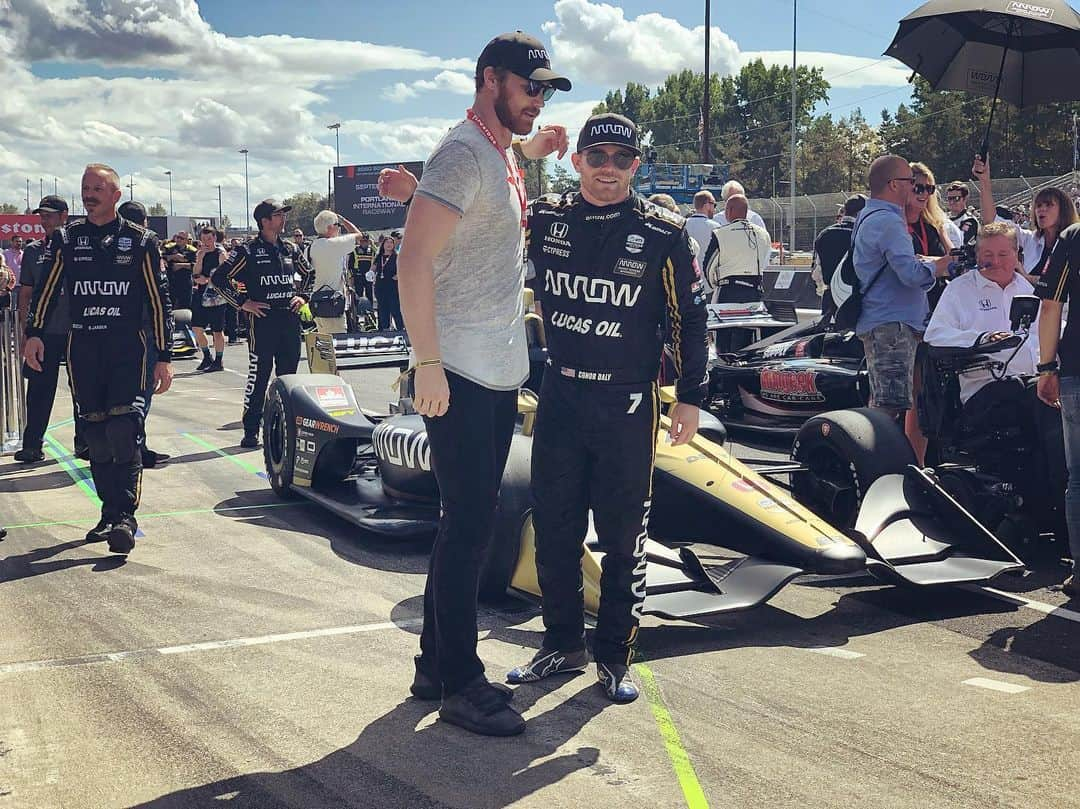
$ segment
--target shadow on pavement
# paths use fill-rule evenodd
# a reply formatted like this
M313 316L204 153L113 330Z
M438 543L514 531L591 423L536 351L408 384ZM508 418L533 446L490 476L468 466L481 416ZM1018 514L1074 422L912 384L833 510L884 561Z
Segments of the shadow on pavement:
M127 558L119 555L86 557L75 559L53 559L52 557L87 544L84 540L77 540L37 549L21 554L12 555L0 560L0 584L81 566L92 566L91 571L100 572L118 569L126 564Z
M591 685L545 713L528 719L525 736L503 739L478 736L441 722L426 723L438 704L409 698L366 726L353 743L314 762L281 772L255 772L172 793L137 806L149 809L186 809L224 805L241 809L322 809L407 807L411 809L491 809L508 806L578 771L594 767L601 758L598 749L587 747L560 753L559 748L577 734L586 723L611 704ZM545 692L538 688L517 689L513 704L519 711L527 711Z
M61 469L40 474L28 474L29 469L25 468L19 471L25 473L17 477L13 475L7 476L0 472L0 478L6 477L8 478L0 481L0 493L10 494L61 489L76 485L69 473ZM49 462L44 462L32 468L37 468L48 465Z

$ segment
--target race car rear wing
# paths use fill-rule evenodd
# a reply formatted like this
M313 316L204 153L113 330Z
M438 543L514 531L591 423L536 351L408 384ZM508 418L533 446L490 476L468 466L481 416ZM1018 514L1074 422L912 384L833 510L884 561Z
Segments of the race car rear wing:
M408 366L411 347L405 331L377 331L330 335L321 333L309 333L304 336L310 373L337 374L341 370L394 367L404 370Z

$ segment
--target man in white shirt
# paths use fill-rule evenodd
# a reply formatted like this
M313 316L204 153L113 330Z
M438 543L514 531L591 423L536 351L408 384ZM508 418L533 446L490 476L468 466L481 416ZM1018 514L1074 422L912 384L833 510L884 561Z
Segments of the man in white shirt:
M697 258L699 266L703 266L704 255L709 245L712 233L719 225L713 220L716 210L716 202L711 192L707 190L701 190L694 195L693 202L695 210L686 220L685 229L698 246Z
M704 273L713 290L712 303L752 302L762 299L762 274L769 261L770 245L768 234L765 229L750 222L747 217L748 205L745 196L737 193L728 198L725 209L727 224L712 231L703 256Z
M722 226L728 224L729 218L726 214L726 203L733 196L737 195L746 196L745 190L741 183L735 180L730 180L721 188L721 200L725 205L725 210L718 213L713 217L715 222ZM760 227L768 233L767 228L764 221L760 215L752 210L749 210L745 218L751 223Z
M329 210L322 210L314 217L314 225L317 236L311 243L309 250L310 262L315 276L311 306L319 332L325 334L344 333L348 331L344 309L345 259L354 249L362 237L360 230L348 220Z

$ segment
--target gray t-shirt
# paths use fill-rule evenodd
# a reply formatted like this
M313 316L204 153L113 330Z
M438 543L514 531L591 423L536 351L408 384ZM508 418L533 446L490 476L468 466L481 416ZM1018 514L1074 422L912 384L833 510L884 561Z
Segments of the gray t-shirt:
M521 225L521 205L515 185L508 181L508 166L499 152L472 121L464 120L448 132L427 161L416 194L432 199L462 216L447 246L434 259L436 323L444 368L493 390L514 390L528 377L528 357L523 312L524 262L524 231Z
M47 274L49 268L43 265L44 243L40 241L35 241L25 247L19 282L21 286L25 286L31 289ZM59 297L53 309L45 326L45 333L52 335L66 335L70 330L69 298L66 293L65 285L62 284Z

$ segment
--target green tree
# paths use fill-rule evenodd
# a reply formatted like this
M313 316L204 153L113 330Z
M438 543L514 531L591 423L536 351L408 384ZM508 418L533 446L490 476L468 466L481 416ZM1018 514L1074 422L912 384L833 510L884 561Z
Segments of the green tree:
M528 198L532 199L550 191L550 178L547 168L547 158L540 158L535 160L525 159L519 159L519 167L524 173L526 190Z
M160 202L154 202L148 210L148 215L155 216L165 216L168 212L164 205Z
M797 192L805 194L827 193L841 190L850 191L865 190L867 172L870 162L883 151L879 133L867 124L860 110L856 110L847 117L834 122L830 114L814 117L807 127L798 148L797 171Z
M553 168L550 186L550 192L562 194L568 191L574 191L578 189L580 185L577 175L570 172L561 165L556 163Z
M19 206L9 203L0 203L0 214L18 214L22 210Z
M319 211L330 208L330 201L327 195L316 192L301 192L285 199L282 204L286 206L291 206L292 210L287 215L286 232L298 227L307 235L314 235L314 217Z

